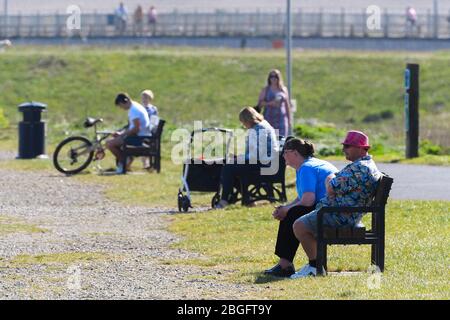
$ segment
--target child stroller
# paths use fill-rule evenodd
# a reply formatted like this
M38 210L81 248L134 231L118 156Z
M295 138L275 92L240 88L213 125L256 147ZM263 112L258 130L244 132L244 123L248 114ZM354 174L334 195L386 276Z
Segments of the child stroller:
M178 193L178 210L186 212L192 207L191 202L191 191L208 192L215 192L210 204L214 208L216 204L220 201L220 178L222 169L229 152L230 143L233 137L233 133L231 130L219 128L204 128L199 130L195 130L191 133L191 137L189 147L189 155L183 166L183 176L181 177L182 185ZM223 157L212 159L203 159L203 145L202 148L202 155L200 158L194 159L192 152L192 145L194 140L194 136L200 133L202 134L206 132L217 132L223 134L225 137L225 153ZM232 202L238 201L237 197L239 192L235 191L232 197Z

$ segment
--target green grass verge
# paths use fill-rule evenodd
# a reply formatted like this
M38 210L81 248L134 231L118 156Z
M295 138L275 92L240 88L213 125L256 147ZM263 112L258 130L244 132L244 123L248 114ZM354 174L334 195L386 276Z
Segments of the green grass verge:
M7 261L8 265L19 267L19 266L36 265L43 265L48 266L53 265L66 266L71 265L77 263L83 263L97 261L102 261L110 259L112 256L108 254L103 253L89 252L64 252L62 253L43 254L37 255L19 255Z
M33 233L44 233L50 231L39 227L33 224L29 224L18 218L5 215L0 215L0 236L9 235L7 234L24 233L28 234Z
M267 289L255 298L284 299L450 299L449 269L450 257L448 251L450 244L450 233L449 220L450 202L416 201L391 201L387 209L386 254L386 269L381 278L381 286L377 289L369 289L367 283L373 279L367 271L370 263L370 246L334 246L329 249L329 267L331 271L362 271L363 273L350 275L344 274L321 278L290 280L282 280L262 275L262 271L277 262L273 253L278 223L272 219L270 206L258 208L232 208L228 210L193 214L176 215L169 218L172 222L170 230L183 236L184 240L174 246L202 253L208 257L207 264L202 258L185 262L208 267L218 267L232 272L228 277L229 281L255 284ZM294 263L299 267L307 261L301 248Z
M20 47L1 54L0 90L2 94L0 127L15 126L20 119L16 106L27 100L42 101L49 105L47 117L49 123L48 140L52 143L58 143L67 133L83 131L81 125L86 115L105 118L105 127L113 128L124 123L125 113L114 107L112 103L116 92L127 91L137 100L142 89L151 88L156 94L155 104L159 107L161 114L170 124L178 126L190 124L195 120L202 120L208 125L239 126L237 115L242 106L255 104L260 90L265 84L268 71L273 68L285 69L284 57L281 51L192 49L168 48L97 48L57 47L35 48ZM373 142L396 146L403 144L403 72L407 62L416 62L421 64L421 94L420 98L421 138L428 139L437 144L449 147L450 94L445 85L450 81L450 70L447 66L450 59L449 52L424 53L396 52L373 53L325 51L294 51L293 58L293 96L298 102L297 122L307 119L316 119L333 123L340 129L362 129L374 137Z

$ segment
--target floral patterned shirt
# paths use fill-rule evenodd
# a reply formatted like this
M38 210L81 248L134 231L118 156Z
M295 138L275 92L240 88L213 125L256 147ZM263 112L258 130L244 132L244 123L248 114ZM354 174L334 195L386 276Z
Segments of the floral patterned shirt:
M371 156L367 155L353 162L337 173L335 177L330 182L330 184L336 194L335 196L328 195L320 201L316 209L326 206L365 206L369 205L382 174L377 167ZM356 213L351 215L339 214L331 214L337 222L345 224L358 222L362 218L363 213Z

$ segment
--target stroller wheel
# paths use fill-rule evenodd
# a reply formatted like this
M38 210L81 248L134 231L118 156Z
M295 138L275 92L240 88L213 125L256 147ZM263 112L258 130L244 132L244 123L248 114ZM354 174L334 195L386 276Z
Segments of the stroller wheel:
M218 193L216 193L213 197L211 201L211 207L214 209L219 202L220 200L220 194Z
M181 191L180 193L179 191L177 199L178 207L179 212L182 212L183 209L184 197Z
M191 206L191 204L189 198L187 196L183 196L182 201L182 208L184 212L187 212Z

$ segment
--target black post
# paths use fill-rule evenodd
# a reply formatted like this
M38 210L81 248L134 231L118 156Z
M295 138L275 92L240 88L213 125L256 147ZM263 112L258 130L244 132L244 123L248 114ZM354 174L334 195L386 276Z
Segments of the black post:
M406 158L411 158L418 157L419 141L419 64L407 64L407 67L405 71L405 121L406 143Z

